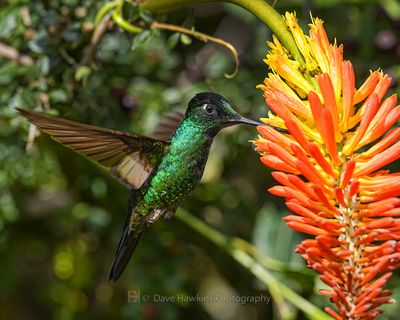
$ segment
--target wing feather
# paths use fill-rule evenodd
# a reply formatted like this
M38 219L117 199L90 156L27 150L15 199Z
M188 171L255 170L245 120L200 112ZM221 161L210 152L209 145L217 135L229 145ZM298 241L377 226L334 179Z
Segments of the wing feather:
M115 176L122 182L132 189L138 189L148 177L154 168L160 161L168 144L170 143L138 135L134 135L114 130L97 127L43 114L31 112L23 109L18 109L19 112L42 131L50 135L54 140L79 153L95 161L104 166L111 168L111 173Z
M176 108L166 113L161 119L157 125L152 137L159 140L169 140L179 126L183 119L185 115L185 111L181 109Z

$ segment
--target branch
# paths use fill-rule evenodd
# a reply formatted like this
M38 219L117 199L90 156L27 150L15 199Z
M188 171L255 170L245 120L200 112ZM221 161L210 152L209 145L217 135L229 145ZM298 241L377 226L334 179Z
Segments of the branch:
M26 65L33 65L34 61L30 56L22 54L14 48L5 44L0 42L0 56L4 57L21 64Z
M290 288L275 278L273 274L268 271L258 260L240 248L238 244L246 242L237 238L227 236L212 228L197 218L182 209L178 209L175 216L184 223L209 240L229 255L241 265L249 271L267 286L276 303L278 303L281 307L280 298L282 297L304 312L304 313L309 319L318 320L330 320L331 318L324 312L299 295ZM253 247L253 250L257 251L257 249ZM252 247L249 243L248 246Z
M237 74L239 67L239 60L238 53L236 49L233 45L226 41L222 39L216 37L210 36L204 33L193 30L191 30L178 26L169 24L162 23L155 21L151 25L151 29L160 29L173 31L190 35L201 41L206 42L210 41L224 46L232 53L235 63L235 67L234 71L230 74L225 73L225 77L229 78L233 78Z
M88 66L93 62L95 55L96 52L101 39L107 29L107 28L109 21L109 16L105 16L96 26L93 32L90 43L90 46L84 56L81 62L81 65L85 65Z

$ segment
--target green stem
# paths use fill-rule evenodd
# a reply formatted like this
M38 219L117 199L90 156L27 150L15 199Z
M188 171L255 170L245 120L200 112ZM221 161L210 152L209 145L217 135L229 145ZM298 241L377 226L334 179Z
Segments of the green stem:
M269 291L274 298L279 300L274 302L279 306L282 305L281 296L305 313L304 314L310 319L321 320L330 320L331 318L324 312L312 304L274 277L274 275L267 270L253 257L248 253L239 248L237 244L238 238L229 237L212 228L197 218L182 209L179 209L175 216L184 223L212 242L228 254L241 265L248 270L268 287ZM244 242L240 238L239 242Z
M112 17L115 23L125 30L131 33L138 33L142 31L143 31L143 29L134 25L131 24L123 18L123 9L124 1L126 0L117 0L116 8L115 9L112 14Z
M304 59L297 47L295 42L291 34L287 28L284 20L280 14L271 6L263 0L221 0L224 2L232 3L240 6L251 12L255 15L266 25L267 25L289 51L295 60L304 65ZM213 2L220 2L222 1L208 0L145 0L139 5L144 9L154 13L163 13L185 6L202 3Z

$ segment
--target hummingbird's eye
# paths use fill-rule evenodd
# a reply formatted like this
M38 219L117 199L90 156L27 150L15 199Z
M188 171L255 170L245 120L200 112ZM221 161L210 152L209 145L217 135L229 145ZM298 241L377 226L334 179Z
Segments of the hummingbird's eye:
M216 110L215 109L212 105L208 104L204 104L203 106L203 110L209 115L210 115L214 114Z

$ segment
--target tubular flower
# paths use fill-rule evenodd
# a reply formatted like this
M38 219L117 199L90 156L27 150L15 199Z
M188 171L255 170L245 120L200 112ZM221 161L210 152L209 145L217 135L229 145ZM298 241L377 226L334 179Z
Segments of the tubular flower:
M268 190L273 194L285 198L287 206L294 214L283 218L290 228L314 236L299 244L296 250L306 261L309 267L320 273L320 278L329 288L320 291L336 306L324 308L334 319L373 319L383 311L377 310L380 305L391 302L390 291L383 288L390 277L392 271L400 266L400 175L381 168L400 158L400 127L393 127L400 117L400 105L396 106L397 95L384 98L392 79L379 71L372 72L366 81L357 89L353 67L350 61L343 60L343 46L329 43L321 19L314 19L307 37L300 28L295 15L287 13L285 19L305 62L301 63L293 60L287 50L274 37L265 61L273 71L258 88L263 90L265 99L271 111L262 122L287 130L287 134L280 132L269 126L261 126L257 128L260 135L254 142L264 164L277 171L271 174L281 184Z

